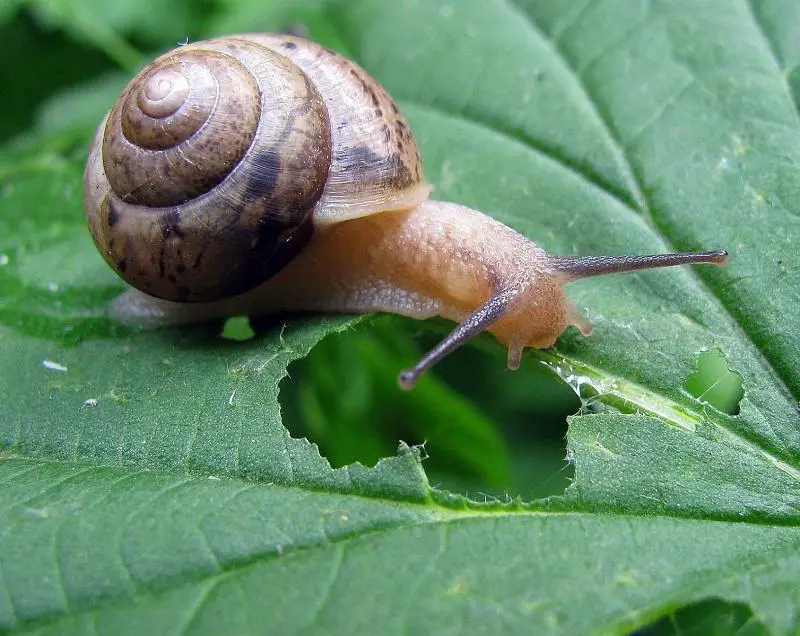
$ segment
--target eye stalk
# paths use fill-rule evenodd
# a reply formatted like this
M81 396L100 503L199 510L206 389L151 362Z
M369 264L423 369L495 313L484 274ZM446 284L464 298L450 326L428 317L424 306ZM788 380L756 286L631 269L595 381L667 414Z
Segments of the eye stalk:
M565 273L565 282L578 279L610 274L691 264L714 264L720 266L728 265L729 253L721 250L701 253L675 253L635 256L578 256L574 257L552 256L547 257L555 271ZM515 285L497 292L459 325L416 364L398 375L398 385L405 390L413 389L423 373L449 354L472 338L487 330L496 322L515 309L515 301L524 295L525 285ZM519 368L522 346L510 345L508 366L512 369ZM579 326L586 335L591 332L591 327L584 321Z

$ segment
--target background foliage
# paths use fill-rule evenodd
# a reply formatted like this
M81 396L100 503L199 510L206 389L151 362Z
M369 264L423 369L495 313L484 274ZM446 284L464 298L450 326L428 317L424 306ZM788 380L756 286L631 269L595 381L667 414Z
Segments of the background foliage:
M800 143L795 66L800 38L800 9L779 0L686 2L372 1L109 3L96 0L30 0L0 5L1 86L13 87L0 126L0 507L0 631L140 631L351 632L383 625L389 632L602 631L793 632L800 628L798 571L798 327L797 170ZM124 329L105 318L105 306L123 287L97 256L81 220L81 166L92 130L126 81L148 58L180 42L236 31L299 29L362 63L396 96L416 132L436 195L483 209L558 253L602 253L727 247L734 257L729 269L672 270L574 284L571 295L597 328L589 340L569 331L552 351L531 353L515 375L504 369L504 352L487 336L448 360L411 395L396 390L393 377L449 327L443 321L311 316L151 332Z

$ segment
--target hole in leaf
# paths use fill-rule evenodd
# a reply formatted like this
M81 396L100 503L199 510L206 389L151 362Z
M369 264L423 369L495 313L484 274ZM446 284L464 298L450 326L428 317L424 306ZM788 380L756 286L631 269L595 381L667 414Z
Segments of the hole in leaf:
M256 335L252 328L248 317L244 316L230 317L225 322L223 328L220 334L222 338L230 340L243 342L251 339Z
M542 364L528 363L514 373L505 368L505 352L488 336L477 339L480 346L463 347L425 376L411 393L397 388L397 373L439 340L441 334L411 319L381 315L358 329L324 339L306 358L292 364L279 392L284 423L294 437L309 437L336 468L356 461L373 466L380 458L396 455L399 439L409 444L424 443L428 457L424 464L432 485L478 498L520 496L527 500L563 492L573 474L565 459L566 417L578 410L580 403L574 392ZM442 332L450 326L441 320Z
M701 402L706 403L720 411L733 415L739 414L739 403L744 395L742 377L739 373L730 369L724 354L720 349L711 349L701 353L698 357L697 370L688 377L686 383L686 388L691 395Z
M665 636L670 635L693 636L709 636L733 634L740 636L754 636L768 633L763 624L757 620L748 606L741 603L733 603L718 599L710 599L689 605L661 619L652 625L634 633L641 636Z

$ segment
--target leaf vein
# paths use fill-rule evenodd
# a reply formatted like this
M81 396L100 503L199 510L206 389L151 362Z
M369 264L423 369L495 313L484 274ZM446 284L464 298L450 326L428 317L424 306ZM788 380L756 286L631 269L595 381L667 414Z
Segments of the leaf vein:
M188 478L170 484L155 493L146 500L132 510L127 516L124 522L120 527L118 550L121 560L121 562L135 589L139 586L128 561L124 547L135 518L141 513L151 506L154 502L164 495L185 485L196 480L193 478Z
M736 601L740 600L731 590L726 594L719 592L720 583L733 583L742 578L752 579L754 572L777 568L777 563L781 560L775 551L761 553L748 561L733 561L729 563L727 572L720 572L718 568L704 574L693 571L687 583L681 587L677 587L671 592L671 597L683 603L698 597L709 589L715 589L717 594L729 600ZM658 601L643 604L637 607L632 607L630 611L639 617L647 617L665 606L668 601L662 598ZM788 543L780 554L784 557L796 557L798 548L797 541ZM604 626L610 631L614 631L624 626L631 630L631 625L624 618Z
M334 544L335 548L333 555L333 560L331 564L330 573L320 594L316 607L310 612L308 617L307 626L310 627L315 624L330 600L337 580L340 574L345 553L345 542L338 542Z
M518 5L516 0L504 0L512 10L523 18L538 38L550 42L552 51L558 58L565 69L569 72L585 98L585 104L590 108L595 120L613 148L624 169L632 188L635 199L642 207L642 212L649 217L649 202L642 189L640 181L634 170L633 166L611 123L611 119L602 109L599 103L590 92L588 86L565 52L561 44L546 33L530 13ZM633 211L635 211L631 206L627 206Z
M5 594L9 601L9 608L11 612L10 621L11 624L19 621L19 616L17 611L16 604L14 597L11 593L11 589L8 583L2 563L2 559L0 559L0 584L5 592Z
M408 616L412 613L416 593L425 581L428 575L435 570L444 554L446 553L449 542L449 538L450 528L449 524L439 524L438 531L439 545L436 553L429 559L424 568L419 571L413 582L405 586L405 590L404 595L408 602L405 613L400 618L401 622L398 628L398 632L404 634L408 634L412 633L407 627Z
M183 625L175 631L182 636L190 633L192 625L197 619L208 601L211 594L227 577L223 575L215 575L198 593L197 598L186 618Z
M290 550L280 553L271 549L264 552L245 562L233 562L223 572L210 574L206 571L190 576L182 575L174 578L160 590L175 589L185 586L203 583L208 580L183 628L176 632L185 634L211 592L227 578L246 572L267 561L285 558L291 554L312 551L326 546L317 543L296 546ZM336 537L330 545L338 547L363 538L389 531L396 531L410 527L437 524L444 528L441 537L440 545L445 553L449 546L448 536L455 524L487 515L480 511L470 511L468 516L442 518L420 519L410 522L364 530ZM152 591L140 590L131 597L96 599L94 606L78 610L71 615L73 619L87 613L96 612L98 607L108 607L112 605L134 604L138 598L152 598ZM499 518L507 514L511 516L528 515L543 518L573 516L584 521L588 528L592 517L607 516L607 513L571 512L567 513L518 511L500 514L496 510L489 513ZM37 621L37 625L56 625L65 616L51 613L43 622ZM343 550L339 556L340 565L332 564L332 580L339 576L345 554ZM761 555L756 561L774 561L779 557L772 551ZM751 562L742 564L741 572L731 576L747 575L752 569ZM787 546L786 552L793 554L798 549L795 541ZM781 527L766 523L762 524L744 524L765 527ZM705 523L732 523L729 521L718 521L703 519ZM711 574L708 577L718 581L720 576ZM654 515L651 517L673 518L668 515ZM631 517L631 515L615 514L619 518ZM541 560L546 561L550 555L543 555ZM532 542L531 546L538 546L537 542ZM326 589L331 593L330 584ZM320 612L321 606L317 611L317 617Z
M645 215L651 222L652 229L662 240L670 251L679 251L677 247L658 223L652 207L642 187L642 179L631 160L628 153L611 126L611 119L601 106L599 100L595 98L587 84L576 70L562 46L550 39L555 53L559 55L568 70L581 88L589 105L594 111L600 123L615 146L630 173L631 178L636 185L637 195L642 198ZM756 342L753 335L747 331L737 318L735 307L731 307L724 296L707 282L705 278L692 269L688 274L693 277L699 286L703 289L723 307L735 326L738 333L752 348L764 367L779 386L782 393L792 400L796 399L789 387L789 379L783 376L768 355ZM504 0L511 6L515 8L527 21L536 34L545 37L545 33L530 13L517 5L515 0ZM691 74L698 81L696 74ZM633 211L630 206L626 206L629 210ZM707 86L703 90L710 90Z

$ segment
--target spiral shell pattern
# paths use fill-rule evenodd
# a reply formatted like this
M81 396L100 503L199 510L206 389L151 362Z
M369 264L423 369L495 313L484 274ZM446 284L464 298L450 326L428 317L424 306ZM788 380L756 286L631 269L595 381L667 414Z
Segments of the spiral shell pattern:
M219 51L185 51L175 60L153 66L136 79L111 114L103 143L104 168L113 190L123 201L146 206L178 205L205 193L220 184L250 148L259 123L261 94L257 79L236 59Z
M103 257L128 283L153 296L184 302L212 301L246 292L274 275L308 243L315 228L381 212L414 207L426 199L431 189L425 182L416 143L402 114L383 88L357 65L334 52L304 39L270 34L243 34L185 45L158 58L131 81L98 130L85 170L84 195L88 225Z
M134 78L100 128L86 168L85 195L88 222L96 243L108 263L127 281L151 295L178 301L208 301L245 292L271 276L307 243L312 233L311 214L324 189L330 168L332 145L325 103L305 74L284 57L246 40L222 38L182 47L161 57Z

